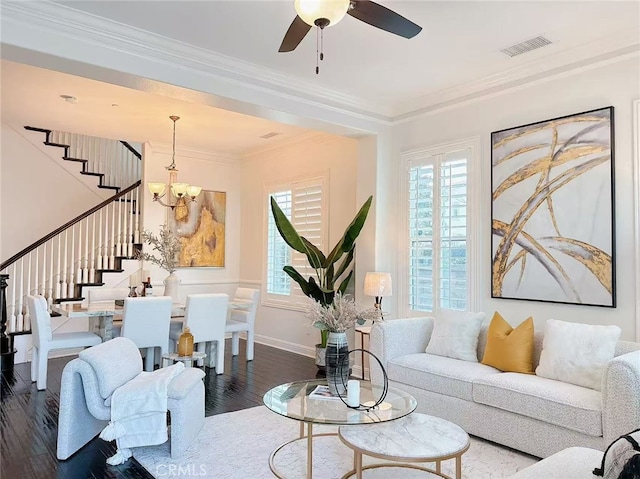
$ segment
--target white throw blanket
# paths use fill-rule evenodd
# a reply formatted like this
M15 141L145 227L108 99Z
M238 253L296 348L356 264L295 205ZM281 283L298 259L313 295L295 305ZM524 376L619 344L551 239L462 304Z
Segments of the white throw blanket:
M159 369L153 372L143 372L114 391L111 400L111 421L100 434L100 438L108 441L116 440L118 450L116 454L107 460L108 464L115 465L124 463L132 454L129 448L134 447L162 444L168 440L166 420L167 404L167 391L169 382L184 369L184 364L180 362L169 367Z

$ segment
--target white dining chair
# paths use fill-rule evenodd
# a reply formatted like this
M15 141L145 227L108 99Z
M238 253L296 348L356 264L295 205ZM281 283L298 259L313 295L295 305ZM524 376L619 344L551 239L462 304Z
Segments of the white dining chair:
M184 327L189 327L198 351L206 350L208 357L205 363L210 367L215 367L216 374L224 374L225 328L228 307L228 294L193 294L187 296L185 314L183 323L176 322L172 323L170 338L177 343ZM215 360L212 356L215 342Z
M170 296L159 296L157 297L129 297L125 299L123 315L122 332L121 336L131 339L139 349L146 349L145 366L145 371L153 371L155 355L155 347L160 349L160 357L168 352L170 320L171 320L172 301Z
M246 358L248 362L254 359L255 318L260 296L260 290L248 288L237 288L233 301L242 302L251 302L251 306L249 310L239 309L231 309L226 324L225 332L232 334L232 355L235 356L239 354L239 338L240 332L246 332Z
M116 300L123 300L127 298L130 292L129 288L107 288L102 287L98 288L92 288L87 291L87 301L89 306L101 303L109 302L113 302ZM117 320L114 320L112 327L112 337L116 337L121 335L122 326L121 319Z
M31 365L31 380L37 382L37 390L45 390L47 383L48 355L49 351L57 349L64 349L94 346L102 342L100 336L89 332L52 333L51 320L46 299L40 295L34 296L28 295L27 303L31 320L33 347Z

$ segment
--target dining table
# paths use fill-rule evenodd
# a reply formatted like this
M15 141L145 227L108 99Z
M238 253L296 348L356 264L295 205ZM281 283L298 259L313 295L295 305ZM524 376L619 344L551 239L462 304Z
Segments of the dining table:
M123 313L124 307L114 301L106 301L94 303L89 305L82 303L64 303L52 305L52 311L56 312L70 319L89 317L89 331L101 336L103 342L107 341L113 338L113 325L117 318L121 318ZM172 322L183 322L186 308L186 303L173 303L171 314ZM252 307L252 301L240 300L231 300L228 304L229 313L233 309L248 310Z

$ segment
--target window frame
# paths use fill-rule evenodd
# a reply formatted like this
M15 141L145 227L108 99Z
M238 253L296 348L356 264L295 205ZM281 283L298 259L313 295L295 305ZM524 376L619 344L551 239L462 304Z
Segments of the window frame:
M398 310L400 317L436 316L443 308L439 308L439 293L436 282L433 289L434 307L432 312L412 310L410 304L410 246L409 215L409 175L412 167L428 163L431 158L466 149L471 150L467 163L467 216L467 310L473 311L477 310L480 295L479 266L481 242L481 224L479 218L483 210L480 196L482 175L481 142L479 136L450 142L403 151L400 155L402 170L400 189L401 197L400 215L402 223L399 248L398 289L399 305ZM440 250L440 237L434 235L433 245L434 271L438 265ZM434 224L434 232L441 216L437 215L438 219ZM436 167L433 176L441 174Z
M290 291L288 295L268 293L268 238L268 222L271 215L270 198L272 193L287 191L291 191L292 199L292 212L295 204L295 188L303 188L307 185L319 185L321 189L321 198L320 202L321 208L321 242L319 246L321 250L325 249L329 236L329 220L330 216L328 207L329 203L328 172L326 173L319 173L307 176L294 177L276 182L265 184L263 190L263 239L262 282L261 304L265 306L296 311L306 311L307 307L306 297L299 289L297 283L290 279ZM287 263L293 265L292 256L293 250L289 246L289 259Z

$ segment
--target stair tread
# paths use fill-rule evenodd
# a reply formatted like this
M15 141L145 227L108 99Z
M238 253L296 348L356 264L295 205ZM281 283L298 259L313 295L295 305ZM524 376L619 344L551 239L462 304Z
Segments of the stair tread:
M62 158L67 161L72 161L76 162L87 163L88 161L89 160L65 156Z
M119 273L124 272L124 269L98 269L95 271L103 273L104 272L115 272Z
M133 256L115 256L116 259L120 259L130 260L137 259Z
M105 175L102 173L93 172L81 171L80 174L93 176L102 177Z
M98 185L98 188L109 189L111 189L119 191L120 189L120 187L108 185Z
M65 148L69 148L70 146L70 145L51 142L49 142L45 141L44 144L48 146L52 146Z
M51 133L51 130L47 129L40 128L36 127L28 126L24 126L24 129L32 131L34 131L46 133Z
M106 283L100 282L96 282L92 283L76 283L76 286L102 286Z
M57 304L64 303L62 302L80 301L84 301L85 298L83 297L75 297L73 298L63 298L55 299L53 302Z

